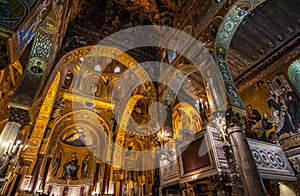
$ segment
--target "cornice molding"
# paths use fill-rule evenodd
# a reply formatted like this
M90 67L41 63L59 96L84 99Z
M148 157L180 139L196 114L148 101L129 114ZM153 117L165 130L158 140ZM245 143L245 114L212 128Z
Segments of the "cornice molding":
M246 73L235 80L235 83L238 88L240 92L251 86L257 82L262 79L268 74L284 65L289 62L291 61L300 54L300 47L299 43L300 41L300 37L298 34L295 38L283 47L271 55L256 66L255 66L250 70Z

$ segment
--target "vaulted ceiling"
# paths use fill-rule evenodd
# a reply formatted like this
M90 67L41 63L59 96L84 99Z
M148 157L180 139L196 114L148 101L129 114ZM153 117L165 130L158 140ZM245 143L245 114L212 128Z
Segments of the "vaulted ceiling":
M65 54L79 47L96 44L104 38L123 29L135 26L152 24L166 26L186 31L196 39L203 43L207 49L213 53L214 45L214 40L220 26L226 15L236 1L234 0L201 0L197 1L191 0L107 0L84 0L79 12L72 20L70 24L58 55L57 60ZM300 15L300 0L266 0L247 15L233 36L229 49L228 64L238 87L242 86L254 78L262 71L268 68L280 59L294 60L300 53L299 45ZM139 62L154 60L160 60L162 61L166 59L166 51L158 48L137 48L127 52L131 55ZM200 72L194 72L188 76L188 80L196 90L198 98L202 96L205 90ZM190 63L181 57L174 59L173 66L181 67L181 69L190 69ZM286 55L291 53L293 51L287 58Z
M210 1L204 0L198 1L168 0L164 1L158 0L105 0L97 1L87 0L84 1L80 12L71 24L63 44L60 55L62 55L76 48L86 45L91 45L96 44L101 40L106 37L121 30L131 27L143 25L159 25L171 27L184 31L205 44L210 51L213 47L213 40L216 33L216 28L222 21L222 19L234 1ZM133 56L138 62L151 61L162 61L167 62L167 53L165 49L149 47L137 48L126 52ZM205 96L205 87L200 71L196 72L186 71L193 74L188 75L187 82L191 83L193 88L184 91L188 94L195 94L199 97ZM179 57L173 62L173 66L180 66L184 65L188 68L190 66L187 60ZM156 68L154 70L160 70Z

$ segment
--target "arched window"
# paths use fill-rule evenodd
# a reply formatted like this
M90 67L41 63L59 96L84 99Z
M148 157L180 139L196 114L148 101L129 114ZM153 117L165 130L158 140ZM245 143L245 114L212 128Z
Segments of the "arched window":
M120 73L120 71L121 71L119 66L117 66L116 68L115 66L114 73Z
M174 61L177 56L177 52L175 51L169 50L167 51L168 57L168 62L171 63L172 63L173 59Z
M168 44L170 49L167 50L168 62L170 64L174 61L177 56L177 52L176 49L178 49L176 45L176 40L171 40Z
M96 65L94 68L95 71L100 72L101 72L101 66L100 65Z

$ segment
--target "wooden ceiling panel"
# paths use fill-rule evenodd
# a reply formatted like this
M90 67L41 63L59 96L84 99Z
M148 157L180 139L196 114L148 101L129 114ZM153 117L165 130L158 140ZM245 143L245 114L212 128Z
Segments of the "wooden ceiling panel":
M282 49L289 45L300 33L300 13L299 9L300 5L300 0L288 0L284 1L280 0L273 0L271 1L266 1L253 10L246 16L241 24L236 31L231 42L229 50L229 67L234 73L234 78L239 80L247 73L251 70L256 70L257 74L252 74L253 78L263 69L255 69L258 65L265 64L271 65L270 60L275 61L287 51ZM276 58L271 57L273 53L277 54ZM238 69L239 66L243 69ZM247 79L242 81L247 82Z

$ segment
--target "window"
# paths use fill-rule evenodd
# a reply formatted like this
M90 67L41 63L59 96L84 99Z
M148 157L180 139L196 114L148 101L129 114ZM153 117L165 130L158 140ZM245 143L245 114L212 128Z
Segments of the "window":
M101 72L101 66L100 65L96 65L94 68L95 71L100 72Z
M114 73L120 73L120 71L121 71L119 66L117 66L116 68L115 66Z
M177 52L170 50L167 51L168 57L168 62L171 63L172 63L172 62L177 56Z

